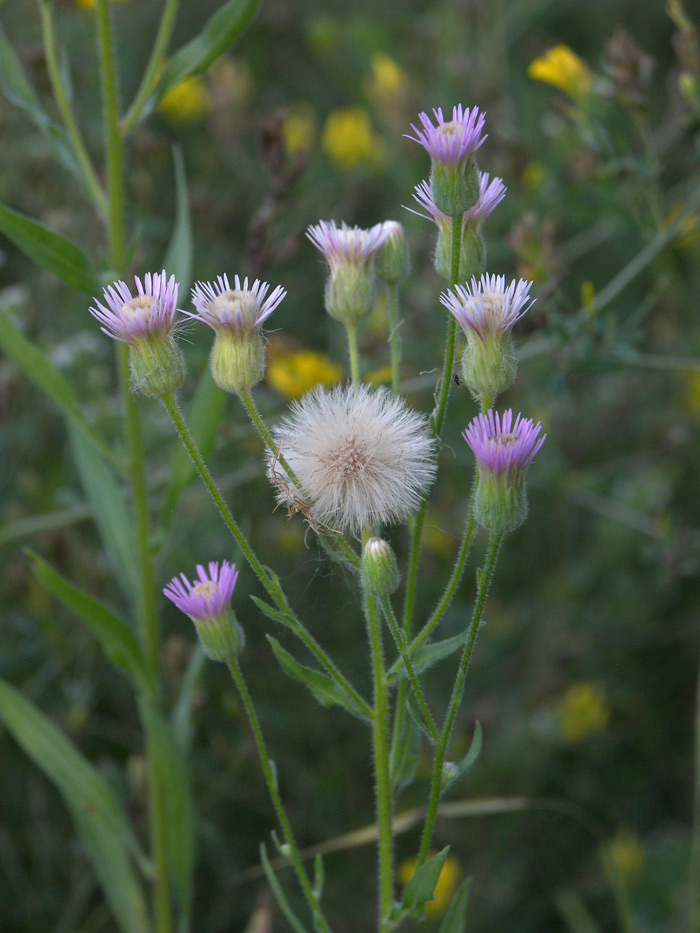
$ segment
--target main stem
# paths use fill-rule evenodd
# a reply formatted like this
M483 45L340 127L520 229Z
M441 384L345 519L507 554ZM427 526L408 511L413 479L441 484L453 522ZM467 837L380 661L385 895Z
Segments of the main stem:
M97 0L97 26L106 145L109 243L112 265L116 271L123 273L127 263L124 217L125 197L124 170L124 144L119 128L119 107L115 57L110 16L110 0ZM122 395L125 411L130 463L134 513L140 559L142 623L141 637L152 670L157 676L159 656L159 635L154 572L150 546L150 524L139 416L136 401L129 390L128 353L126 346L120 344L117 351ZM151 791L149 820L151 849L155 862L155 874L153 895L156 931L160 933L172 933L173 921L169 882L167 842L168 837L167 818L163 788L149 734L148 741L149 782Z
M227 663L245 709L255 740L266 784L289 850L290 858L307 901L314 917L316 929L324 933L330 933L330 929L324 917L317 897L314 892L300 856L298 847L278 790L276 775L267 751L259 721L243 675L237 661L233 659Z
M379 608L375 597L365 596L365 605L372 662L374 691L374 714L372 728L375 774L375 790L378 832L379 876L379 933L391 930L389 917L393 902L393 840L392 817L392 793L389 756L389 716L388 687L383 649Z
M483 610L494 572L497 559L504 535L492 533L490 538L483 569L477 576L479 582L476 600L465 646L463 651L440 738L435 751L430 798L416 867L422 866L426 861L430 847L441 794L445 758L457 711L461 702L465 680L482 617Z

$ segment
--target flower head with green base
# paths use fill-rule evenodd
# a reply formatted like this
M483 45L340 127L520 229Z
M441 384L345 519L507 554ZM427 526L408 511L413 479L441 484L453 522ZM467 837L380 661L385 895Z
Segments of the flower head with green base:
M344 223L339 226L333 221L320 221L317 225L309 227L306 235L328 261L330 273L325 287L325 306L330 315L348 326L353 327L373 310L376 297L376 278L373 259L392 231L383 224L377 224L369 229L351 227Z
M238 576L236 566L223 561L220 570L218 562L209 562L208 571L201 565L197 565L198 578L193 584L184 574L174 578L163 590L164 594L193 621L203 649L212 660L228 661L242 649L244 639L243 632L236 621L230 602Z
M422 130L411 124L415 136L404 135L423 146L431 158L431 173L435 202L438 208L450 217L461 215L479 200L479 180L475 154L488 137L484 133L485 115L476 107L469 109L460 104L453 107L452 120L446 120L441 108L433 109L435 124L425 111L419 115Z
M132 390L153 397L160 397L180 387L185 377L184 359L174 340L179 286L174 277L163 271L156 274L146 273L142 280L135 276L136 294L132 292L124 281L117 281L103 290L104 304L95 299L95 307L90 307L90 313L100 322L102 331L113 339L127 344L130 349L130 367Z
M529 293L532 283L522 279L507 286L505 276L482 275L478 281L474 276L466 286L455 285L452 290L441 294L440 300L461 326L467 338L467 343L462 360L462 379L485 410L491 407L496 397L512 385L518 370L510 330L530 308L534 302Z
M278 285L268 297L269 285L256 279L250 287L247 276L241 284L238 274L234 278L234 288L230 284L226 274L218 277L215 283L198 282L192 291L192 299L197 314L186 313L191 319L203 321L215 330L215 339L211 359L212 374L216 384L226 391L236 393L247 392L264 377L264 350L260 327L286 296L286 290Z
M489 173L479 172L480 195L477 203L462 215L462 237L460 261L460 277L467 277L481 271L486 266L486 249L482 233L483 224L505 196L507 189L502 180L496 177L491 180ZM437 208L433 195L432 182L427 180L415 186L413 198L427 211L427 214L409 207L405 208L417 215L432 220L438 228L438 236L435 253L434 263L436 271L449 280L451 276L452 218Z
M527 513L527 499L525 483L525 474L530 464L544 443L547 434L540 436L541 424L525 418L520 413L513 422L513 413L510 409L501 414L491 410L475 417L462 435L476 457L478 474L474 502L475 517L482 526L496 533L514 530L525 520Z

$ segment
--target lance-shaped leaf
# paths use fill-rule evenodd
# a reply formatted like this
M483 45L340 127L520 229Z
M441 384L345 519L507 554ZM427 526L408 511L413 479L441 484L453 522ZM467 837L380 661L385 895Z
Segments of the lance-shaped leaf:
M154 691L152 677L138 641L126 622L120 618L97 599L73 584L60 575L35 553L29 551L36 577L65 607L83 621L99 639L110 661L130 675L138 686L149 691Z
M107 446L99 439L83 415L76 396L71 386L50 362L40 348L26 338L13 323L8 313L0 308L0 346L30 380L36 384L59 408L62 412L90 443L97 450L107 459L113 462L114 456Z
M343 686L325 674L307 667L298 662L292 655L283 648L276 639L268 634L267 638L279 663L287 674L305 685L320 704L326 707L337 705L341 707L366 722L366 716Z
M164 73L157 91L157 101L161 100L169 90L187 77L204 73L214 61L224 53L243 32L255 16L259 5L259 0L228 0L206 23L201 33L173 55Z
M395 746L392 749L391 766L392 785L398 790L410 784L414 778L420 757L421 745L421 731L411 715L403 715L401 722L401 731Z
M441 791L442 794L453 784L467 773L467 772L476 762L481 751L483 735L480 722L476 721L474 733L470 747L467 753L460 762L456 763L446 762L443 768Z
M282 888L275 874L270 862L265 845L261 842L260 851L261 862L267 879L275 899L280 909L292 928L297 933L307 933L307 929L294 913Z
M440 661L448 657L459 649L466 641L467 633L465 632L459 635L433 643L426 644L417 649L411 658L414 671L417 674L424 672ZM388 672L391 683L398 676L408 676L400 656L392 665Z
M451 902L447 912L440 927L439 933L465 933L466 929L466 910L471 887L472 879L467 877L462 883L458 889Z
M134 855L143 866L147 861L110 787L89 762L78 752L61 732L37 707L4 681L0 679L0 718L17 742L38 767L59 790L76 824L90 860L119 927L125 933L149 933L151 928L143 891L130 857Z
M412 911L423 906L425 902L433 899L436 885L450 849L448 845L440 852L431 858L416 871L404 890L402 902L402 908L407 911Z
M40 267L55 275L69 286L93 295L99 292L100 287L86 256L76 245L39 222L0 203L0 231Z

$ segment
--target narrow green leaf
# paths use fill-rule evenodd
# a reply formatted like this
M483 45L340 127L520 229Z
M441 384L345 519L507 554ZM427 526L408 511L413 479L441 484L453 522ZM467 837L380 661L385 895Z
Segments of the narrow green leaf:
M175 173L175 217L172 235L163 263L163 268L170 274L174 274L181 287L180 300L184 300L183 296L188 294L192 280L193 254L193 237L190 216L187 181L183 156L180 147L174 146L173 151L173 157Z
M422 673L442 660L448 657L458 650L466 641L467 633L463 632L459 635L436 642L423 645L413 654L412 659L413 667L416 674ZM404 677L408 676L400 656L392 665L388 673L392 683L397 677Z
M193 437L205 461L212 450L224 410L226 395L215 383L207 365L202 374L194 398L188 410L186 419L191 428ZM173 458L168 487L166 492L165 519L167 524L174 514L175 506L181 494L196 475L196 470L185 447L180 444Z
M325 879L325 870L323 862L323 857L321 853L317 853L314 860L314 879L313 890L317 900L320 902L323 894Z
M150 933L150 923L143 891L129 856L129 852L144 864L146 859L110 787L51 721L33 704L7 683L0 679L0 718L18 743L37 766L58 788L78 828L90 860L120 929L125 933Z
M100 290L99 284L84 253L73 243L51 230L41 223L11 209L5 205L0 204L0 231L40 267L55 275L68 285L91 295L97 294Z
M189 76L203 74L215 60L225 52L243 32L255 16L259 5L259 0L228 0L206 23L201 33L173 55L164 73L157 91L157 101L161 100L171 88Z
M284 624L288 624L288 618L286 614L278 610L270 604L255 596L250 595L250 598L260 610L262 613L272 620Z
M140 584L140 574L138 564L138 549L132 524L125 502L125 492L114 472L79 432L71 427L69 432L74 455L83 488L92 506L94 518L104 544L115 565L124 592L131 601L136 600Z
M198 640L197 640L190 657L188 665L182 680L177 700L172 711L170 722L175 740L185 754L189 749L192 735L192 714L194 693L202 670L207 660L206 656Z
M112 662L131 676L137 685L149 691L154 689L151 675L137 639L127 624L101 602L65 579L36 554L28 551L36 578L68 609L89 626L101 641L104 651Z
M474 733L468 752L460 762L450 768L446 765L443 774L441 793L443 793L453 784L466 774L476 762L481 752L483 738L483 734L480 722L476 721Z
M281 911L296 933L307 933L307 930L298 918L294 913L285 895L270 863L264 843L261 843L260 850L261 862L267 879L276 901Z
M433 899L436 885L448 854L450 847L448 846L431 858L422 866L418 869L405 888L402 901L402 907L406 910L412 910L417 907L421 907L425 902Z
M48 137L62 164L74 174L82 179L80 168L73 154L67 134L52 121L44 109L38 96L28 80L22 65L12 46L0 27L0 83L7 98L13 105L25 111L42 133Z
M292 655L283 648L276 639L268 635L267 638L280 665L287 674L305 685L320 704L326 707L338 705L359 718L366 721L365 715L352 698L342 686L328 676L318 671L306 667L294 659Z
M168 869L179 912L188 927L192 909L194 853L194 837L193 818L187 765L184 753L175 741L173 733L158 711L148 699L143 699L140 705L142 717L146 730L149 756L153 756L161 798L164 802L166 811Z
M396 754L392 755L391 766L392 784L398 790L407 786L413 781L420 756L421 746L421 731L411 715L402 717L401 731L396 748Z
M465 933L466 929L466 910L472 883L471 877L464 880L458 889L451 902L447 912L440 927L439 933Z
M406 699L406 708L410 717L414 723L419 729L422 734L428 739L431 744L435 745L435 739L431 734L423 717L422 712L417 708L414 694L409 694Z
M114 456L107 446L99 439L84 417L72 387L53 366L42 351L24 336L13 323L9 314L0 307L0 345L27 377L39 387L60 409L69 420L98 451L107 459L114 463Z

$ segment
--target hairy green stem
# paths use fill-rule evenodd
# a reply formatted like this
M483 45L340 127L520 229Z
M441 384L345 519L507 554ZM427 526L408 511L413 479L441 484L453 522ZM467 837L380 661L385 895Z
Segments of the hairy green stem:
M399 302L398 293L399 287L397 282L387 283L387 287L389 299L390 321L390 341L391 361L392 383L392 391L395 396L399 396L401 350L401 345L399 313Z
M53 17L53 4L39 0L46 64L55 100L73 149L74 154L83 173L83 178L88 192L98 211L106 218L108 211L107 199L88 153L60 71L56 46Z
M351 374L351 381L353 388L359 387L361 383L357 332L357 328L356 324L346 324L349 358Z
M389 916L393 902L393 839L392 816L392 793L389 754L389 715L388 688L381 632L380 617L377 601L374 597L368 596L364 599L372 661L374 692L374 714L372 726L373 747L375 771L375 792L378 834L379 876L379 933L391 930Z
M277 459L287 475L298 489L303 491L301 483L296 474L274 441L249 391L239 392L239 397L260 437L267 448ZM323 534L329 534L340 547L348 561L355 567L359 569L360 559L340 533L324 530Z
M218 509L220 514L251 568L280 611L284 614L286 623L322 665L333 679L347 691L367 718L372 718L372 709L350 683L301 622L291 608L276 577L259 561L222 497L200 452L196 445L180 411L173 393L162 397L163 403L196 469L207 488Z
M429 852L442 789L444 762L457 711L462 699L464 684L480 625L484 606L493 576L497 559L504 535L492 533L490 537L483 568L477 572L477 594L467 639L462 655L449 703L440 739L435 750L430 797L416 867L422 866L427 859Z
M380 598L380 604L399 652L412 687L426 724L433 738L436 743L439 739L439 733L412 664L407 648L405 637L400 630L389 597Z
M330 928L324 917L317 897L314 891L301 859L296 841L279 793L275 771L267 751L259 721L238 661L232 658L227 664L246 712L255 740L266 784L289 851L289 856L313 916L316 929L322 933L330 933Z
M154 92L159 78L161 69L176 20L179 0L166 0L161 18L157 35L147 66L133 101L122 121L121 130L123 136L127 135L139 121L148 97Z

